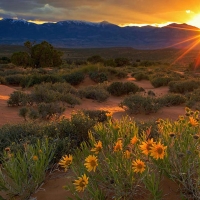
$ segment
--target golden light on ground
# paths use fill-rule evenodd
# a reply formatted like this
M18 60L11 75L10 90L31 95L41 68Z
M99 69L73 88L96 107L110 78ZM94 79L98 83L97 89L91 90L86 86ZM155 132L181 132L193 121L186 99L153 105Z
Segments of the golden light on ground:
M197 27L200 28L200 14L198 14L194 16L194 18L187 22L189 24Z
M6 95L4 96L5 95L0 95L0 100L8 100L9 98L10 97Z

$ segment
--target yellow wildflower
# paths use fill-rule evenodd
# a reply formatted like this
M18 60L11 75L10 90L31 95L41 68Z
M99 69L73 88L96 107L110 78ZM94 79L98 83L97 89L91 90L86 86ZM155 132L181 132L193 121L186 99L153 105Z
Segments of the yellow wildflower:
M154 143L153 138L152 139L148 139L146 142L142 142L141 146L140 144L140 149L141 149L143 154L148 155L150 150L151 150L151 148Z
M153 144L150 151L150 155L155 159L158 160L159 159L163 159L165 154L165 150L167 147L163 145L159 142L158 144Z
M38 156L34 155L32 159L34 160L32 161L37 161L38 160Z
M133 168L134 172L139 173L140 172L141 173L145 170L145 166L146 167L144 162L139 159L136 159L136 161L133 161L132 164L132 170Z
M63 156L58 164L62 167L66 169L65 170L66 172L69 166L70 165L71 165L73 159L72 155L68 154L70 155L67 155Z
M133 146L136 142L137 144L138 139L135 135L131 140L130 142Z
M97 154L101 151L103 147L102 148L102 143L103 142L99 141L93 145L96 146L90 150L93 152L95 152L95 154Z
M93 170L95 173L96 168L98 165L98 161L97 157L93 155L90 155L85 159L86 163L84 164L89 172Z
M115 144L114 149L114 151L118 151L122 150L122 140L118 140Z
M189 117L189 124L191 124L193 126L198 126L198 124L199 124L197 120L192 117Z
M76 186L76 191L80 192L83 191L84 191L88 184L88 182L89 176L88 178L85 174L83 175L82 176L77 179L79 180L75 180L73 184Z

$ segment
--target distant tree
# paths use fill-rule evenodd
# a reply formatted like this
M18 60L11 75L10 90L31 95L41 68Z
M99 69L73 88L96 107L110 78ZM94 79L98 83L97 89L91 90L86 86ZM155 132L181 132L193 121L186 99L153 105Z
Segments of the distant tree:
M12 55L11 60L12 63L19 66L31 66L35 68L46 67L57 67L61 65L62 63L62 58L61 60L62 53L54 48L52 45L45 41L44 41L39 44L35 44L35 42L26 41L24 44L25 48L26 46L28 50L28 52L17 52Z
M26 52L15 52L11 57L11 62L16 65L18 66L22 66L26 67L31 65L31 59L30 55Z
M31 57L33 61L34 65L34 67L38 68L41 67L57 67L61 65L62 63L62 58L61 60L62 52L59 51L55 49L54 48L52 45L45 41L42 42L42 43L34 45L31 49Z
M28 53L30 54L31 57L32 47L34 46L35 42L26 41L24 44L24 46L28 49Z

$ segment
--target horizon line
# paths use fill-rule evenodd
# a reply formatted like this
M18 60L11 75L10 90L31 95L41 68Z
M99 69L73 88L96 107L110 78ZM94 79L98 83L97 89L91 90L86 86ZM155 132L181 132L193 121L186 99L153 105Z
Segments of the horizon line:
M116 25L120 27L141 27L150 26L159 28L167 26L171 24L186 24L190 26L195 27L199 29L200 29L200 27L195 26L189 23L172 22L160 23L144 24L140 23L142 24L134 23L122 23L116 24L109 22L105 20L99 22L95 22L84 20L74 20L70 19L68 20L52 21L48 21L32 20L28 20L21 18L0 18L0 20L9 19L18 20L22 20L27 22L36 24L41 25L47 23L51 23L53 24L65 21L77 21L93 23L95 24L95 23L99 24L98 23L106 22L111 24Z

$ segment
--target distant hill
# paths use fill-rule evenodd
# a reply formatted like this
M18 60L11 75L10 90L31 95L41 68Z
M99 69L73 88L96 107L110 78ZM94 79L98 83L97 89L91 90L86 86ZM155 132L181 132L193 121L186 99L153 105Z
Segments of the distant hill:
M97 23L82 21L73 21L75 20L62 21L55 23L36 24L28 22L24 20L6 19L2 19L0 22L0 44L17 45L22 45L27 40L39 42L45 40L57 47L70 48L91 48L114 47L132 47L138 49L155 49L171 47L180 48L186 48L195 41L190 39L187 43L181 43L181 42L190 38L200 35L200 29L186 24L171 24L162 28L150 26L138 27L120 27L105 21ZM179 45L171 46L178 43ZM199 44L198 48L200 48Z

